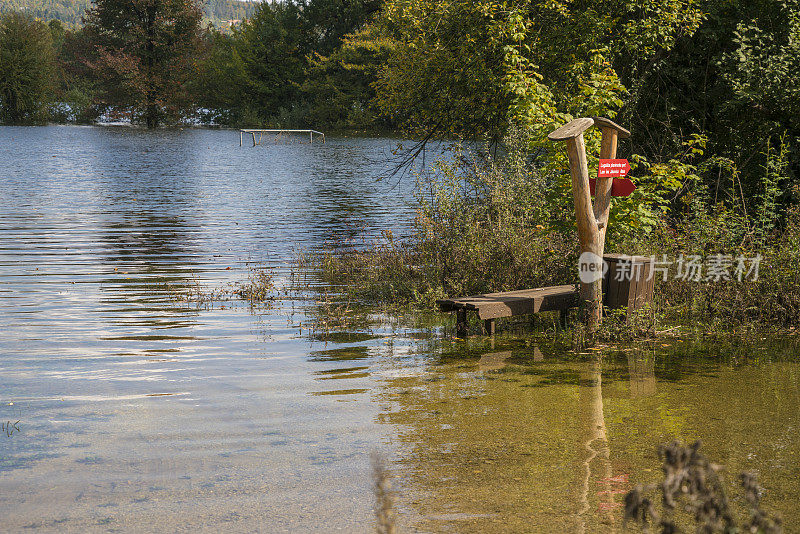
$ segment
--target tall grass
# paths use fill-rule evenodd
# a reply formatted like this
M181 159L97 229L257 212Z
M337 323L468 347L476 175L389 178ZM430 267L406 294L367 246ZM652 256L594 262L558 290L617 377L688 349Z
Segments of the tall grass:
M431 172L417 175L415 191L417 210L412 235L397 237L386 231L382 239L365 248L332 250L324 253L321 262L323 275L328 282L344 285L356 297L370 302L430 308L436 299L458 295L569 283L573 281L577 259L576 238L573 229L563 230L570 216L568 206L548 201L557 187L558 175L529 164L526 158L527 139L518 133L510 137L502 156L458 150L447 159L438 159Z

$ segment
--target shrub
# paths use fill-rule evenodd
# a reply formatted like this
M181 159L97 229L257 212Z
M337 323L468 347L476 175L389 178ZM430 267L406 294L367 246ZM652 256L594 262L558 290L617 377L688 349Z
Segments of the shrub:
M577 239L569 223L571 216L570 206L552 200L559 175L535 166L527 160L526 151L529 139L518 129L509 136L502 155L493 158L487 150L477 151L456 147L453 154L436 162L431 173L417 175L415 194L418 209L411 236L397 238L390 232L385 232L383 239L366 248L343 247L325 252L322 259L322 274L328 282L345 285L352 294L367 301L430 307L437 298L453 295L461 295L569 283L574 281L577 262Z

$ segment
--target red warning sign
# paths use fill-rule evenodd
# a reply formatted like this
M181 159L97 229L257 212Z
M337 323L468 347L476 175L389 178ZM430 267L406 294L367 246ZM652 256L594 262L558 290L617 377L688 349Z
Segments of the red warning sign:
M631 169L627 159L601 159L599 162L598 173L597 178L614 178L625 177Z

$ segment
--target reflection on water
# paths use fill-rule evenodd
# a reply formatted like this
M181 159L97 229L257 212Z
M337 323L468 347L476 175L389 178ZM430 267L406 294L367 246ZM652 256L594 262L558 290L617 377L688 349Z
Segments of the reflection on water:
M438 531L598 532L619 530L621 495L635 484L658 480L657 445L675 438L704 440L703 452L732 472L757 471L765 488L764 507L782 512L788 525L798 524L800 370L794 346L779 342L759 346L687 343L579 355L559 343L503 337L453 342L441 338L439 330L380 317L349 332L308 332L304 326L319 309L313 303L282 300L269 310L233 303L204 309L174 301L175 292L218 287L248 278L247 262L267 263L284 286L293 252L331 239L378 235L384 229L399 231L412 219L407 183L391 188L373 180L386 168L379 160L395 146L391 140L329 138L325 145L239 146L234 132L197 130L146 132L129 128L0 128L0 348L0 422L20 420L14 436L0 435L0 505L6 530L85 531L259 530L285 532L318 530L367 531L373 524L369 454L378 449L393 463L388 467L399 493L400 521L407 530Z
M794 346L771 347L766 359L764 347L729 348L711 358L703 357L706 346L689 343L595 355L570 355L553 346L530 347L508 339L509 350L499 352L486 341L477 342L458 362L449 356L425 368L425 374L389 379L380 400L390 404L380 418L399 432L398 474L407 526L426 531L486 532L500 530L518 532L620 532L623 495L637 484L660 482L660 466L655 447L671 439L703 439L705 454L726 467L730 495L741 495L735 475L744 471L756 471L766 489L764 504L771 510L780 510L788 524L798 524L800 515L794 503L800 493L800 444L797 440L800 367Z
M256 313L243 304L203 310L174 301L173 296L197 288L214 288L246 278L248 260L277 267L278 283L285 283L286 267L294 251L356 232L377 236L382 229L400 230L409 213L404 186L392 190L374 181L386 169L380 158L395 146L392 140L330 138L325 145L240 148L234 132L196 130L148 132L131 129L52 127L0 129L0 327L7 334L0 339L0 418L20 419L21 432L0 442L0 510L18 512L5 520L4 529L28 527L73 531L92 529L168 531L178 524L186 528L295 530L319 525L360 530L371 522L368 458L387 432L371 423L377 411L365 394L376 382L366 370L341 373L342 380L321 381L317 374L349 356L326 352L330 343L305 339L294 325L303 321L294 302ZM372 353L357 350L355 356L368 361ZM352 341L382 343L363 336Z
M581 385L579 389L578 411L581 416L581 429L579 441L579 459L581 463L577 517L578 521L576 532L585 532L587 518L591 508L589 495L590 489L595 489L591 482L601 477L603 481L608 481L612 478L611 453L608 439L603 406L601 362L596 360L589 363L581 372ZM605 483L610 486L596 492L598 499L597 507L607 521L612 523L615 510L620 504L614 500L614 495L609 482Z

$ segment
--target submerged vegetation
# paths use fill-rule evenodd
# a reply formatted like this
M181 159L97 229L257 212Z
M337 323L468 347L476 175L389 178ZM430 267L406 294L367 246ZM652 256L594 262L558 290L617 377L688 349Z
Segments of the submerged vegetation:
M251 307L270 307L275 300L279 298L280 294L275 285L273 273L267 268L250 264L248 268L248 274L246 280L227 283L218 287L210 287L193 278L191 282L178 287L168 284L156 288L169 296L171 300L199 309L208 309L218 305L224 306L224 302L235 300L242 300L248 302Z

